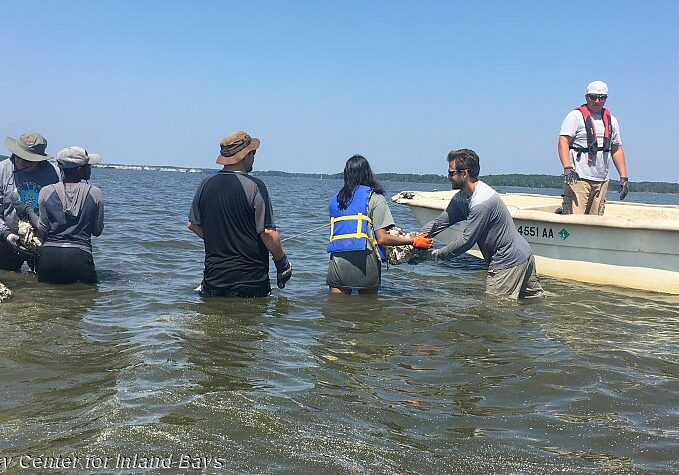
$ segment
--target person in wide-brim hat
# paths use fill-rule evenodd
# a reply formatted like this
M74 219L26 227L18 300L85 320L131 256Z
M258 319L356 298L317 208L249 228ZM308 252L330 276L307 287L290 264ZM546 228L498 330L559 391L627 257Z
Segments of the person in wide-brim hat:
M38 195L41 188L59 181L59 172L55 165L49 160L53 158L46 153L47 141L42 135L36 132L29 131L24 133L17 139L8 136L3 143L11 153L10 159L0 161L0 200L3 204L0 214L0 269L13 271L20 270L23 262L27 262L33 270L36 266L37 260L34 254L25 252L20 244L19 229L19 221L24 220L32 221L30 210L37 214L39 208Z
M13 154L25 160L33 162L38 162L51 159L52 157L46 154L47 141L40 133L30 131L24 133L17 139L10 137L6 137L4 144Z
M223 169L201 182L196 191L189 214L188 228L203 240L205 252L203 280L197 289L202 297L239 297L244 298L265 297L271 294L268 257L270 253L276 267L278 288L283 289L292 275L292 266L282 246L279 232L274 221L274 215L269 193L265 183L260 178L250 175L260 141L243 131L236 131L226 136L220 143L220 154L217 158L217 163L223 165Z

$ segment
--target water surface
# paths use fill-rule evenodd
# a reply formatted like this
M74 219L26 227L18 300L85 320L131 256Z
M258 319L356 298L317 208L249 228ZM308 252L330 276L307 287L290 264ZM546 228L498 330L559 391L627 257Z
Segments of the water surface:
M103 189L107 209L105 234L95 241L95 260L101 280L99 287L38 285L33 274L0 272L0 280L16 291L13 299L0 306L5 339L0 354L0 423L3 429L0 456L74 454L84 473L85 456L171 456L175 473L187 473L177 465L181 455L223 458L225 471L244 473L666 473L679 472L679 344L679 298L541 278L551 297L518 303L484 296L485 268L480 260L466 256L448 263L392 266L383 275L384 285L378 297L330 298L324 283L327 262L325 230L285 242L295 275L284 291L274 290L271 298L202 301L192 290L201 281L203 245L185 226L194 189L206 175L97 169L92 181ZM340 181L296 178L266 178L283 238L325 223L328 197L340 187ZM408 207L390 205L398 225L409 231L419 228ZM679 196L630 193L628 200L679 204ZM389 196L405 189L432 190L436 185L385 183ZM213 459L206 472L218 472ZM115 472L139 473L138 468Z

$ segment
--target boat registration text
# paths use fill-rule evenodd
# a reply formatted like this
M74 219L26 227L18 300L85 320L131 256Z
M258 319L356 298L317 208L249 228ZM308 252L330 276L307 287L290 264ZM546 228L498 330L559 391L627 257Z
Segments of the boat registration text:
M554 239L556 235L552 227L526 226L522 225L517 227L517 231L524 236L537 237Z

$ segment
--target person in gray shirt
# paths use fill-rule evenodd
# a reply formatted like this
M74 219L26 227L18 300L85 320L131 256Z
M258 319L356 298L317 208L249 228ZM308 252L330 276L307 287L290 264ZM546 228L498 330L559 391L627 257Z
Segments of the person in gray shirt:
M96 284L98 280L92 255L91 236L98 236L102 234L104 225L104 207L101 190L86 182L91 177L91 165L101 162L101 157L96 154L89 154L84 148L75 146L63 149L57 155L57 162L63 174L63 181L43 187L40 191L39 198L40 215L39 220L39 231L45 238L37 273L39 282L46 282L63 284L77 282Z
M38 196L42 187L59 181L59 175L55 166L48 161L51 157L46 154L47 140L40 134L36 132L25 132L17 139L7 137L3 143L11 152L9 159L0 162L0 269L18 271L26 260L32 270L36 267L37 256L31 253L20 245L19 229L19 222L23 219L30 220L29 212L38 213Z
M495 295L504 295L516 298L532 297L542 295L543 291L536 273L533 253L527 241L518 233L508 209L497 193L489 186L477 178L480 171L479 156L473 151L468 149L452 150L448 155L447 160L449 164L448 175L454 190L459 190L442 213L421 229L433 237L455 223L467 220L466 226L461 236L444 247L431 252L433 259L450 259L467 251L477 244L488 265L486 292Z

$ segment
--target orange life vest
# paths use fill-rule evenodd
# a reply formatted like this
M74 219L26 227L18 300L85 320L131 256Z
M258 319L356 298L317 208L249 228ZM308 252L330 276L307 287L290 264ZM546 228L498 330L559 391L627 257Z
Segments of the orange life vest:
M597 136L592 116L585 104L575 109L582 113L585 125L587 136L587 147L583 147L571 144L569 148L578 152L577 154L578 160L582 153L587 153L590 164L595 160L597 151L610 152L611 148L612 125L611 114L608 109L602 109L602 118L604 126L603 146L598 146Z

